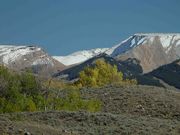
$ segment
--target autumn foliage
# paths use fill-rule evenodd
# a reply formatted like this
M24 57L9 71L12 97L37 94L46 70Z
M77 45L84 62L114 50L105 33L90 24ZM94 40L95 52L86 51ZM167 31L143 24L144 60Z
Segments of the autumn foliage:
M87 67L82 71L80 72L79 77L79 81L77 82L78 86L83 87L100 87L111 84L127 85L128 84L137 84L137 81L133 79L124 79L123 77L123 73L118 71L118 70L116 65L112 66L111 64L107 63L103 60L97 60L94 67Z

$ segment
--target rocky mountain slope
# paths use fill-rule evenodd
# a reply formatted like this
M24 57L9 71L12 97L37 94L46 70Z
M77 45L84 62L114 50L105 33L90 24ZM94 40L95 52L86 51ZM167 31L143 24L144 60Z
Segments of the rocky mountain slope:
M65 66L47 54L42 48L34 46L20 46L0 45L0 64L4 65L14 70L18 70L18 71L30 68L34 71L34 73L42 74L44 75L51 74L59 70L61 70L65 68Z

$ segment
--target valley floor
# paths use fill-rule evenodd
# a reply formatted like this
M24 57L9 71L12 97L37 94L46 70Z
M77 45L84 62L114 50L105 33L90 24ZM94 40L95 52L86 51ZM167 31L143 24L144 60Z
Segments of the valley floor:
M159 135L180 135L180 92L178 91L155 87L143 86L120 87L118 86L108 86L108 87L93 89L82 89L81 92L84 98L99 98L102 102L102 110L96 113L84 112L85 111L79 112L55 111L29 113L29 112L6 114L0 114L0 133L3 135L26 134L30 133L34 135L59 135L63 134L67 135L71 134L76 135L103 135L108 134L106 135L124 134L122 135L131 134L135 135L137 134L148 135L146 134ZM64 95L65 91L62 91L62 96Z

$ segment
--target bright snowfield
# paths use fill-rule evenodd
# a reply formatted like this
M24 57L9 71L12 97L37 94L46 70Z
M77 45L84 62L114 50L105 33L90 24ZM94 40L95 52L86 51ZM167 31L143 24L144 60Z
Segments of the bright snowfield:
M166 51L167 54L170 49L174 43L176 46L180 45L180 33L169 34L157 33L148 33L150 34L137 33L127 39L123 41L119 44L114 46L111 48L99 48L90 50L80 51L74 53L66 56L54 56L55 59L67 66L83 62L103 52L113 57L123 53L127 51L140 45L144 44L148 42L153 42L155 38L155 37L159 37L160 41L162 45Z
M102 53L103 53L109 49L110 48L96 48L98 49L87 50L79 51L74 53L67 56L53 56L53 58L57 60L67 66L80 63L85 61L89 59Z

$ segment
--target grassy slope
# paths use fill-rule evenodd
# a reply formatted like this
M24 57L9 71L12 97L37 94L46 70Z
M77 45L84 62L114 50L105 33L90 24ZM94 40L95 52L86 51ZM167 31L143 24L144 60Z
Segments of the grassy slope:
M113 134L160 134L180 134L180 92L176 91L173 91L161 88L144 86L122 87L117 87L107 86L109 87L98 89L85 89L81 90L81 92L85 98L92 98L92 97L101 99L103 103L102 108L102 112L95 113L79 112L52 112L20 113L8 114L0 115L0 133L19 134L19 132L23 132L26 130L34 134L49 134L53 135L60 134Z
M164 88L149 86L142 86L138 85L140 86L125 87L121 87L109 86L105 88L97 89L91 89L87 90L85 89L81 91L83 96L87 98L97 98L103 101L103 112L108 112L116 114L120 114L124 113L141 116L145 116L156 117L161 118L176 119L180 120L180 93L179 91L164 89Z

